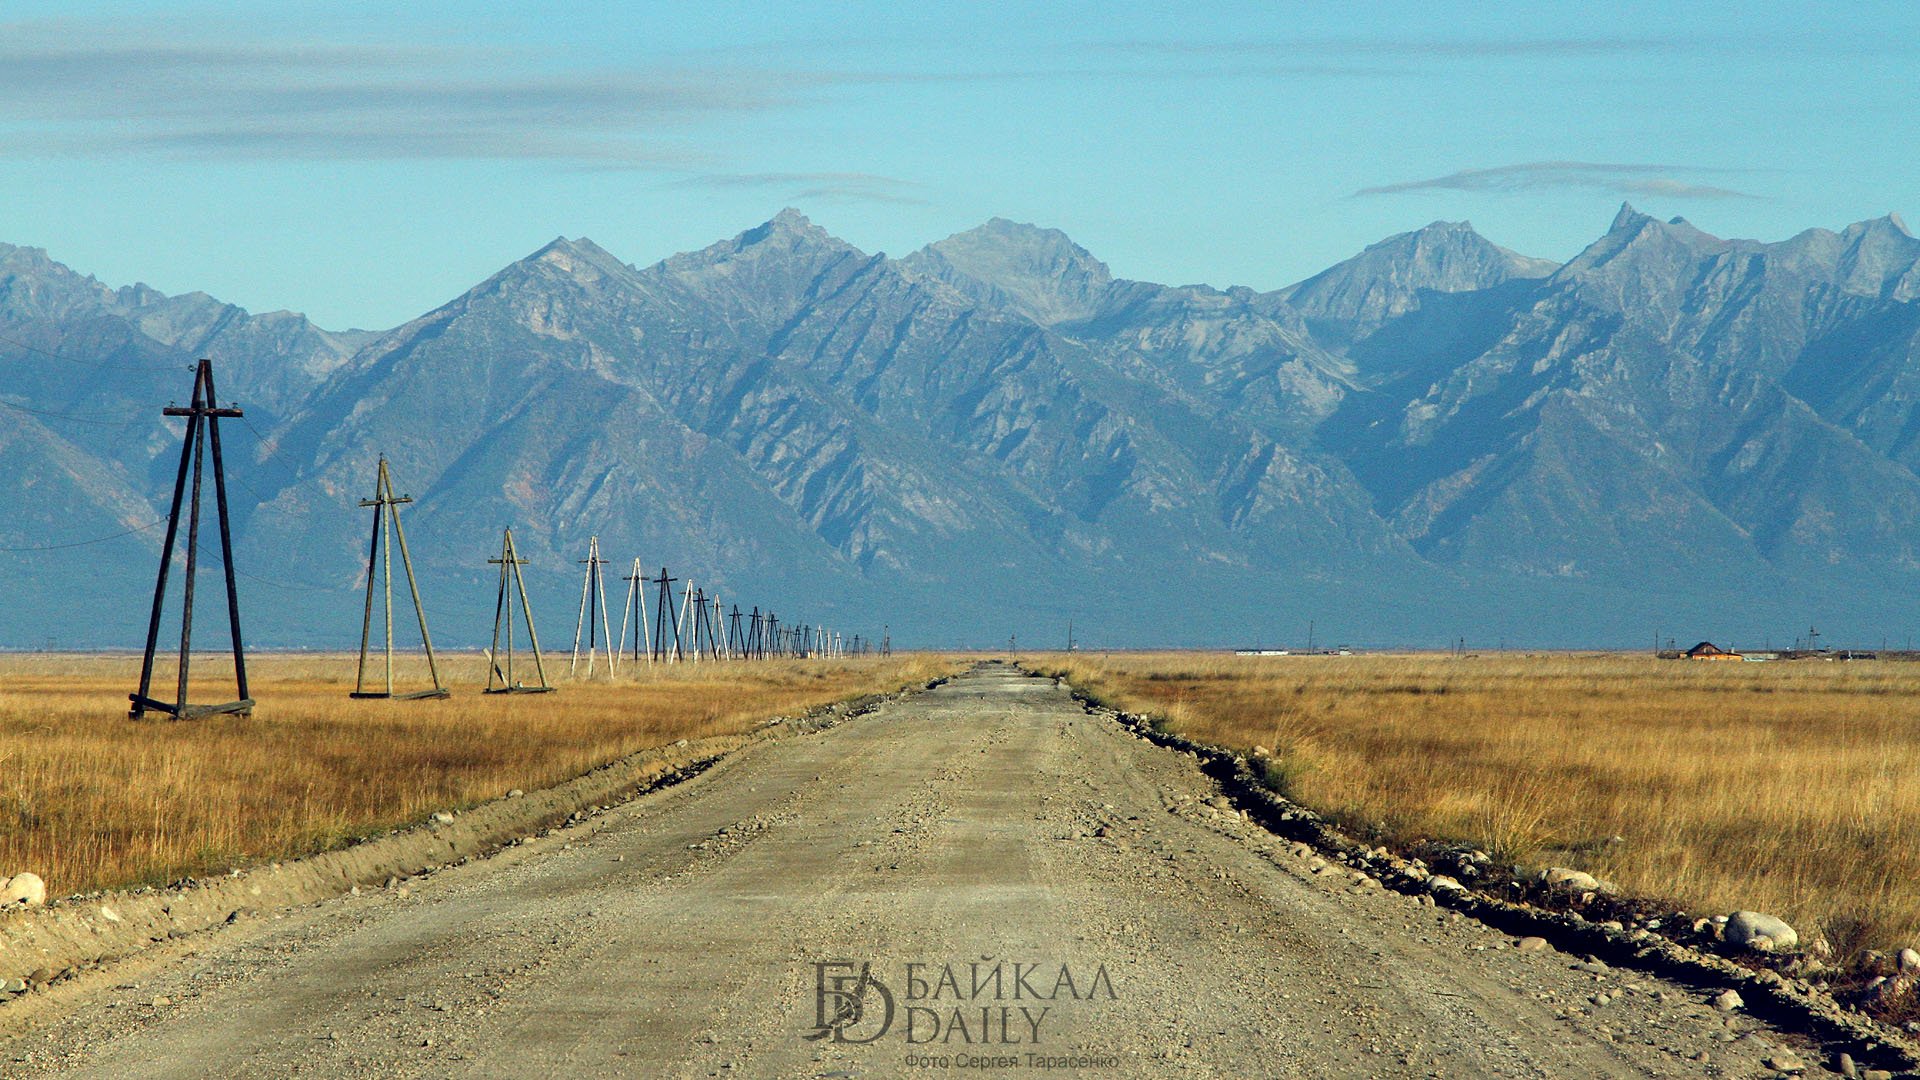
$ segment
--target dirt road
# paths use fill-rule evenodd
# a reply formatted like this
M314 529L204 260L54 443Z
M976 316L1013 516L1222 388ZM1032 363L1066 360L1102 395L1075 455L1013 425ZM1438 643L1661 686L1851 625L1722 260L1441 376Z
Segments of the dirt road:
M1150 746L1083 710L1050 682L991 666L818 735L782 739L745 752L700 776L499 855L390 888L228 927L45 995L26 1034L0 1044L0 1074L111 1077L385 1076L884 1077L932 1075L1615 1077L1772 1075L1759 1064L1787 1043L1751 1020L1713 1011L1702 994L1551 951L1520 952L1509 937L1321 866L1207 801L1217 793L1186 757Z

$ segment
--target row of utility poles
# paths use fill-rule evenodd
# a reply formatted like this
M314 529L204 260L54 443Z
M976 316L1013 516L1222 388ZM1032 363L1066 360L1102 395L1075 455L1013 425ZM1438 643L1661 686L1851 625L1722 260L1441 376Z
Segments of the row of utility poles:
M249 692L218 420L244 416L238 406L217 404L211 361L199 360L189 406L164 408L163 415L187 419L153 599L138 690L130 695L132 718L154 711L182 719L219 714L249 715L256 703ZM592 678L603 654L607 677L616 676L620 662L658 664L891 655L890 630L878 640L804 622L783 622L771 609L726 607L718 594L661 570L657 576L646 575L638 558L632 564L618 642L611 637L598 536L589 538L570 675ZM396 493L386 458L379 458L372 498L360 500L359 507L373 509L359 658L353 698L413 700L449 697L441 675L399 511L412 497ZM213 482L237 694L235 700L206 706L189 703L189 677L203 481L209 471ZM551 693L522 569L529 561L517 552L511 528L504 530L499 555L486 560L500 569L486 693ZM394 669L393 553L396 548L420 633L431 687L412 691L396 691ZM154 697L153 680L162 616L184 505L186 512L178 669L172 701ZM369 679L369 660L376 660L373 629L377 592L381 594L384 668ZM516 625L524 626L525 646L516 640ZM531 654L531 683L522 654Z

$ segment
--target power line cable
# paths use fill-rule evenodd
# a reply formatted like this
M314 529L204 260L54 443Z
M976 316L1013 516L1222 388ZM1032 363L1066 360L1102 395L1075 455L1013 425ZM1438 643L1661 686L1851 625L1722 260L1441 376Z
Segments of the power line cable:
M52 545L34 546L0 547L0 551L11 552L38 552L62 550L102 543L149 530L165 523L169 517L163 516L150 523L112 534L87 540Z
M111 428L129 428L145 423L144 419L121 421L106 420L28 407L0 399L0 406L37 416Z
M29 344L7 335L0 334L0 342L33 353L74 365L103 369L141 371L156 375L164 374L173 365L160 361L138 364L83 359Z

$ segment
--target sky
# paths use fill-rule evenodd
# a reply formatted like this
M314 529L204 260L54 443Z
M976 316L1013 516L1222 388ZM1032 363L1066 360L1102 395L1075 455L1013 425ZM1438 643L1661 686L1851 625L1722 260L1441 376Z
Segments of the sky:
M1912 138L1920 5L1447 4L955 4L515 3L301 3L65 3L0 2L0 241L32 246L113 286L141 281L170 294L200 289L253 310L299 309L327 328L388 328L434 308L558 235L585 236L638 265L740 233L790 205L859 248L899 255L997 216L1061 228L1126 278L1274 289L1308 276L1382 238L1438 220L1470 220L1488 238L1529 255L1565 260L1604 231L1621 201L1723 235L1773 240L1888 213L1920 214L1920 152Z

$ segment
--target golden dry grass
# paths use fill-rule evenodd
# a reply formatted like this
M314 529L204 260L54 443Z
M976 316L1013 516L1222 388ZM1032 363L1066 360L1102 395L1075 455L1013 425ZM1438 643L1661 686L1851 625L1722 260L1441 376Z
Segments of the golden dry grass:
M126 695L137 684L138 658L0 656L0 875L31 869L44 877L55 894L174 879L250 862L314 852L446 808L556 783L648 746L749 730L765 718L856 695L891 690L950 672L956 665L931 657L665 666L615 681L557 681L560 691L542 695L481 695L486 667L477 655L444 658L441 673L455 693L448 701L352 701L353 657L259 656L249 667L252 694L260 703L252 718L128 719ZM193 701L222 701L232 697L230 661L195 657ZM397 689L421 686L424 665L415 660L398 671ZM170 697L172 672L162 671L154 684ZM565 672L565 660L548 666L550 677Z
M1052 659L1071 681L1123 708L1164 716L1169 727L1197 740L1247 750L1258 744L1274 750L1274 777L1295 799L1360 829L1399 837L1466 841L1520 863L1568 865L1589 870L1641 895L1671 898L1694 911L1764 910L1831 937L1842 950L1920 943L1920 665L1888 662L1701 663L1615 655L1274 657L1119 654Z

